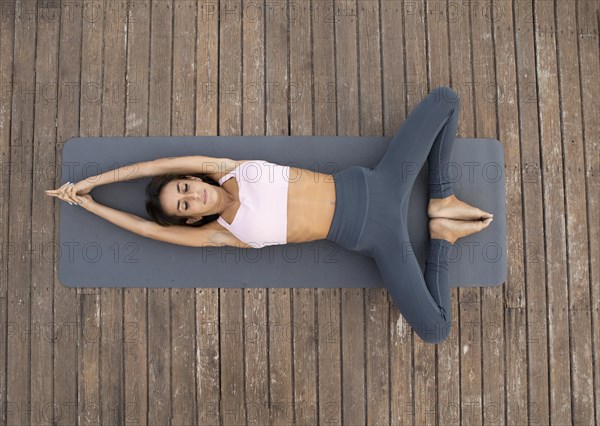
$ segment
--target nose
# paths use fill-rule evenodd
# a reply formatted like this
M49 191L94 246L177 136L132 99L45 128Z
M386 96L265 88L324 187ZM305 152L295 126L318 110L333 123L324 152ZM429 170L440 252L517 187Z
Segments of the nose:
M188 202L200 199L198 195L194 193L194 194L189 193L187 194L183 194L180 199L182 201L180 202L186 201Z
M197 194L188 194L184 196L183 195L183 200L190 201L199 201L200 199L199 195Z

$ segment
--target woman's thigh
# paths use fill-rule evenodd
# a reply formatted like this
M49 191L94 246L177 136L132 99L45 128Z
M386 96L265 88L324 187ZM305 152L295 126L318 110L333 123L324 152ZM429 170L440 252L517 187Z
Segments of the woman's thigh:
M451 318L439 308L438 304L431 295L416 257L406 236L387 235L382 237L373 250L373 257L382 276L384 282L395 305L406 320L420 337L429 342L436 342L443 341L449 333L451 328Z
M406 187L411 188L413 183L427 158L438 135L451 118L453 113L460 105L457 93L449 87L438 87L430 92L410 113L392 139L389 146L384 155L373 169L376 173L391 181L395 185L406 184Z

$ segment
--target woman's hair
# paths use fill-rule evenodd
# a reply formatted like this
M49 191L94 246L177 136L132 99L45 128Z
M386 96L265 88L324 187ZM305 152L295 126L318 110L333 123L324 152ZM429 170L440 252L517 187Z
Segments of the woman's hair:
M183 217L173 216L166 214L162 207L160 200L160 193L164 186L170 182L177 179L187 179L187 176L193 176L201 178L206 183L216 186L221 186L214 179L204 174L197 173L195 174L173 174L161 175L153 177L146 188L146 211L154 221L163 226L177 225L184 226L191 226L198 227L213 221L217 219L220 215L216 214L201 217L202 219L192 224L186 223L187 217Z

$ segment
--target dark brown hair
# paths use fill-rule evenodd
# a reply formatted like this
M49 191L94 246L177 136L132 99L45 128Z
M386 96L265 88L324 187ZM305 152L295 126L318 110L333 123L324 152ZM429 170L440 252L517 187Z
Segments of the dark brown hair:
M195 174L173 174L161 175L153 177L146 188L146 211L155 222L163 226L177 225L184 226L191 226L198 227L213 221L217 219L220 215L216 214L205 216L200 220L192 224L185 223L188 217L183 217L173 216L166 214L160 202L160 193L164 186L170 182L177 179L187 179L187 176L193 176L201 178L206 183L216 186L220 186L217 181L204 174L197 173Z

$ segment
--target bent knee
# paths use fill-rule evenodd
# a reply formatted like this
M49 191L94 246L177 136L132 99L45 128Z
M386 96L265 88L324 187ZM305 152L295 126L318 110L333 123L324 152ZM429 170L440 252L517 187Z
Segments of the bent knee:
M433 323L427 324L423 323L421 327L415 328L415 331L420 338L427 343L436 344L441 343L447 339L451 331L452 327L452 322L449 321L445 323Z
M430 93L434 98L436 102L442 102L451 104L456 105L460 103L460 96L455 90L448 86L439 86L432 90Z

